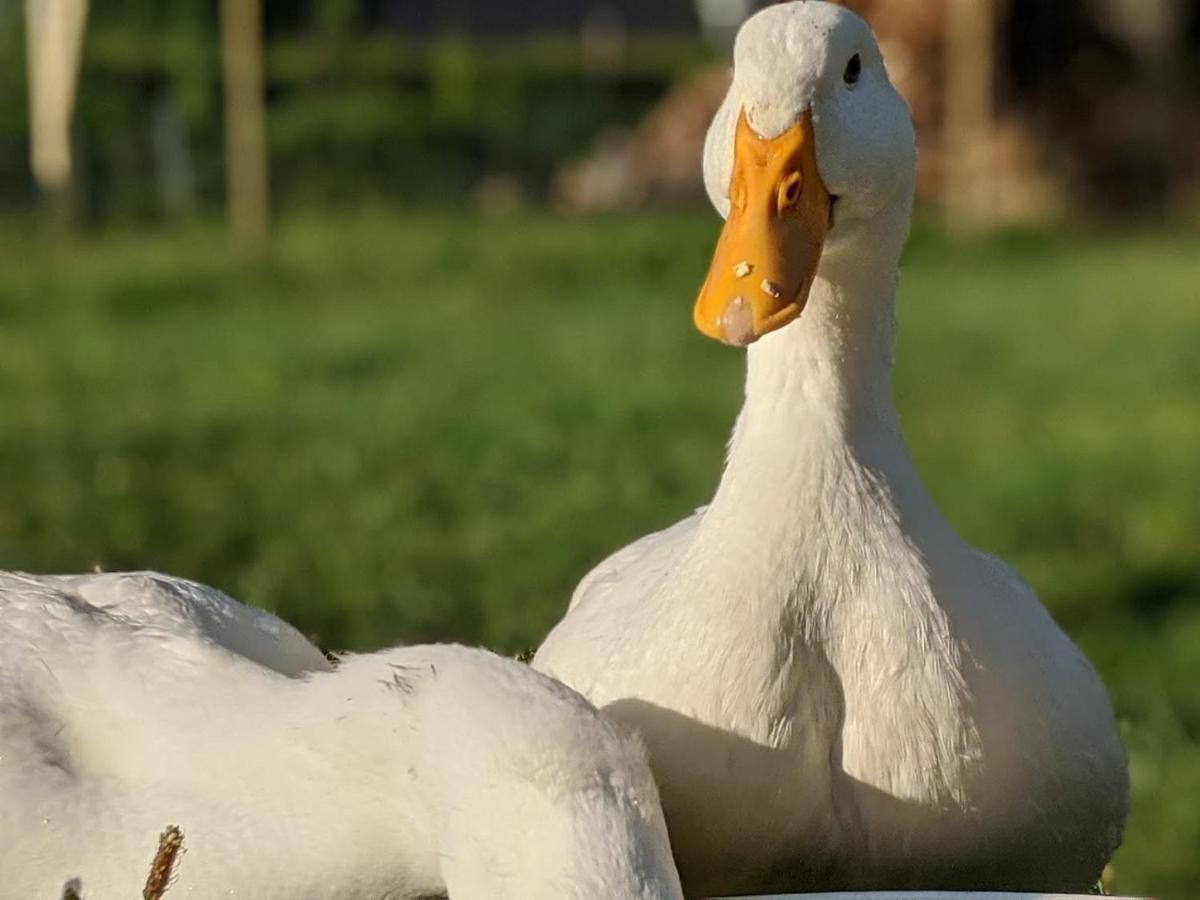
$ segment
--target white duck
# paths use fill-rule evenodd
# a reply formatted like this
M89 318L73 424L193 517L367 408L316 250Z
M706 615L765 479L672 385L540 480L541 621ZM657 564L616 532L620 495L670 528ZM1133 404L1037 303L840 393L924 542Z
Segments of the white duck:
M724 471L711 506L614 554L585 578L533 662L641 732L648 744L685 890L689 895L825 887L1089 888L1120 841L1127 808L1127 768L1106 692L1092 668L1013 569L962 542L942 516L913 468L891 395L895 284L914 191L915 141L907 107L889 81L874 37L865 21L840 7L812 0L767 7L745 23L736 40L733 84L708 133L703 170L710 198L727 220L695 312L702 332L749 348L745 403L733 434Z
M0 575L0 898L58 897L67 881L78 878L85 898L139 897L160 832L169 823L182 828L185 848L169 897L418 897L666 900L681 897L657 794L641 745L567 688L515 661L455 645L410 647L345 658L333 667L290 626L199 585L151 574L50 577Z

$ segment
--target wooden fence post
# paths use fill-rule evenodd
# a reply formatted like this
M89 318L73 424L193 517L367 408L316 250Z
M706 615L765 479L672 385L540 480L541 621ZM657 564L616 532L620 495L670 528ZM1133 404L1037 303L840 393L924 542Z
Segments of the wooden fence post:
M948 225L952 230L961 231L987 224L994 218L995 207L993 161L990 154L994 112L996 0L946 0L945 99L945 179L943 196Z
M31 121L30 162L35 181L45 196L52 220L59 226L70 218L69 198L72 170L71 145L71 129L88 8L88 0L25 0L28 83Z
M226 148L226 176L227 204L235 245L243 251L256 256L265 250L269 235L269 196L265 125L262 24L261 0L221 0L222 65L223 69Z

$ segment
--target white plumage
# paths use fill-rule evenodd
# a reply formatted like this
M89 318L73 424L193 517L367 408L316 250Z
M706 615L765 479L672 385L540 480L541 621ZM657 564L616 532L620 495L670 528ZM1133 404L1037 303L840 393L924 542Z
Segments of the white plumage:
M0 898L58 897L65 882L78 878L88 900L138 897L160 832L169 823L182 828L186 847L169 897L372 897L539 898L662 900L681 897L657 794L639 742L597 714L578 694L517 662L474 649L445 645L409 647L343 658L333 666L289 625L201 586L155 574L39 577L0 572Z
M814 284L801 317L750 346L745 398L716 495L709 507L620 551L587 576L533 664L581 691L605 711L637 727L647 740L684 886L690 895L830 887L1087 889L1119 843L1127 808L1127 769L1107 696L1097 675L1015 571L964 543L940 514L912 465L891 396L895 284L912 205L915 153L909 112L888 80L877 44L862 19L830 3L804 2L768 7L746 23L736 41L734 83L709 132L704 163L709 194L720 212L728 214L735 120L742 109L755 132L770 140L811 110L819 175L837 204ZM855 53L862 76L846 77Z

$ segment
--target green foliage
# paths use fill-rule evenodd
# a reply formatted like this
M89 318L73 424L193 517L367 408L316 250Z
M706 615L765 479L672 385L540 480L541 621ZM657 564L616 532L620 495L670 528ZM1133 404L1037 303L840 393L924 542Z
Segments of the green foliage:
M315 34L273 37L267 48L267 125L274 200L279 207L353 205L381 194L429 204L463 200L490 172L512 177L534 199L545 197L551 176L562 162L587 151L601 130L635 123L678 77L707 59L709 51L694 39L633 39L621 66L600 72L586 69L576 36L551 36L484 43L451 34L422 42L357 33L355 5L340 1L321 6ZM157 114L168 104L185 124L200 208L218 209L222 203L224 138L222 127L218 38L212 9L189 0L168 18L141 17L136 4L94 22L87 35L74 133L80 206L91 219L144 219L162 215L153 132ZM33 195L28 167L28 123L22 34L18 17L0 31L0 55L10 46L16 66L0 69L0 205L27 206Z
M588 566L632 538L675 520L710 497L741 390L742 354L701 339L690 326L690 304L717 229L712 216L644 216L583 222L546 217L450 219L376 213L331 222L286 221L270 262L250 268L229 258L222 233L204 226L173 234L121 233L54 248L8 227L0 236L0 471L0 566L47 571L152 567L199 579L282 614L330 647L359 649L422 639L480 641L507 653L538 643ZM945 512L969 539L1017 564L1106 677L1130 749L1135 803L1126 845L1116 861L1116 890L1186 897L1200 893L1200 695L1200 411L1199 253L1190 234L1071 235L1033 232L953 245L932 229L918 229L903 269L897 395L919 467Z

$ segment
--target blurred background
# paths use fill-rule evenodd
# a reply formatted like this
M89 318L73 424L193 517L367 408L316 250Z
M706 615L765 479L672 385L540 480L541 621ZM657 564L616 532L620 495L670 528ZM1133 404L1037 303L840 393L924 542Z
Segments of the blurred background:
M698 149L728 79L729 40L755 0L188 0L0 0L0 567L45 571L154 568L203 581L284 616L328 648L357 650L428 639L482 643L509 654L536 646L589 566L636 536L674 521L710 497L741 392L742 355L693 333L689 310L719 226L702 196ZM1015 563L1106 677L1131 756L1134 810L1111 882L1119 892L1200 897L1200 1L1183 0L854 0L878 31L893 77L912 105L920 140L919 210L902 272L897 397L918 464L940 505L967 538Z

